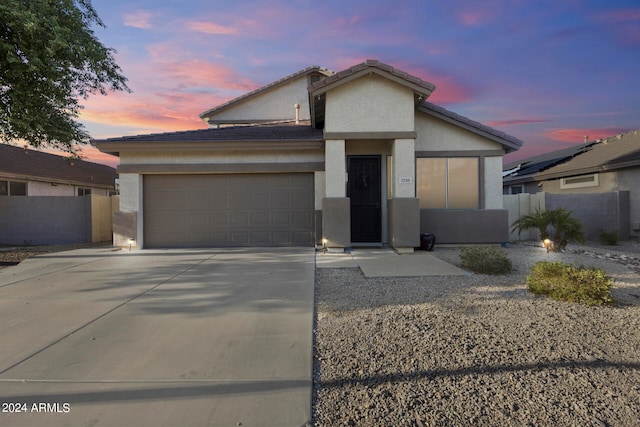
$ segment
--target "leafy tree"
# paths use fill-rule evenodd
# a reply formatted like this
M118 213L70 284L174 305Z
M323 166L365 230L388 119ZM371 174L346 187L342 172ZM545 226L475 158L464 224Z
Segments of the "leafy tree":
M512 231L518 231L519 233L527 229L536 229L540 233L540 237L548 251L552 251L557 252L565 249L569 241L577 241L584 244L585 238L582 223L571 216L572 212L568 210L561 208L550 210L541 210L537 208L534 214L526 215L522 216L512 224ZM553 230L553 238L551 241L550 226Z
M78 101L95 93L106 94L108 90L129 90L126 81L114 59L114 50L106 47L96 38L92 26L105 27L89 0L1 0L0 5L0 141L24 140L36 148L45 145L76 153L75 143L88 143L89 135L76 120L82 107Z

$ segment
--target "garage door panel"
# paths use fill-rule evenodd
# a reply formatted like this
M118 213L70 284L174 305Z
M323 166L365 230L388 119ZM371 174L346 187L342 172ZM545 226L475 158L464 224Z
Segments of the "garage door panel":
M313 174L248 174L226 175L160 175L144 176L144 221L145 247L266 246L313 245L314 213Z

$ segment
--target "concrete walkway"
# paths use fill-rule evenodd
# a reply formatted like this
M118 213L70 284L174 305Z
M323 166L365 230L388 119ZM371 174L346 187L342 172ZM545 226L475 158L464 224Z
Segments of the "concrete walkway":
M0 402L13 405L0 413L0 426L303 426L311 417L314 250L310 248L207 250L176 250L114 251L107 248L93 248L40 256L0 271Z
M465 275L469 273L457 267L438 258L433 252L417 251L413 253L400 255L390 249L355 249L348 253L319 253L316 260L318 268L338 268L359 267L366 277L405 277L451 275Z

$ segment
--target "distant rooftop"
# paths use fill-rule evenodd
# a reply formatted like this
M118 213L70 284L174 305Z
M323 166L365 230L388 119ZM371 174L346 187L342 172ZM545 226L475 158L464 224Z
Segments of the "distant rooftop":
M115 169L106 165L99 164L77 159L70 159L66 157L6 144L0 144L0 176L26 179L31 178L56 181L96 187L114 188L116 179L118 175Z

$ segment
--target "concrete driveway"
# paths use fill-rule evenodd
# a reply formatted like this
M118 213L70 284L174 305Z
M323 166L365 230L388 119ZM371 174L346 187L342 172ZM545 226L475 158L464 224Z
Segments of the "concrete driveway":
M305 426L311 417L314 248L299 248L114 251L110 248L92 248L39 256L0 271L0 426Z

